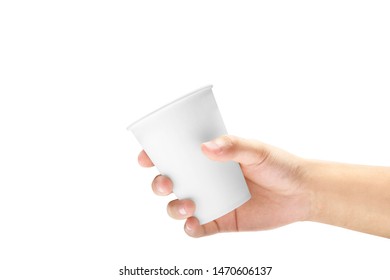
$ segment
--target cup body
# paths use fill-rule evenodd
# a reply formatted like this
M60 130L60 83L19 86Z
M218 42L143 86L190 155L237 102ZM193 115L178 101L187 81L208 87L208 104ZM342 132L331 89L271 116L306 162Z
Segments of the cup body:
M205 142L227 133L226 129L212 91L212 86L207 86L184 96L169 104L151 113L128 127L133 133L161 174L168 176L173 182L173 192L180 199L190 199L195 202L196 208L194 216L198 218L200 224L204 224L224 215L238 207L251 198L250 194L241 170L238 164L234 162L216 162L209 159L201 152L201 143Z

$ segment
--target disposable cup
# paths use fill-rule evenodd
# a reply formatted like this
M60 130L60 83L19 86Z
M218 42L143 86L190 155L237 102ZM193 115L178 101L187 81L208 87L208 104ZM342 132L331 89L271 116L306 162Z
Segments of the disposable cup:
M180 199L190 199L194 201L196 206L194 216L199 219L200 224L205 224L226 214L245 203L251 196L239 165L235 161L219 162L208 159L201 151L201 144L227 133L225 126L216 102L210 85L190 93L164 106L140 119L129 126L128 130L132 131L136 138L161 174L168 176L173 181L173 193Z

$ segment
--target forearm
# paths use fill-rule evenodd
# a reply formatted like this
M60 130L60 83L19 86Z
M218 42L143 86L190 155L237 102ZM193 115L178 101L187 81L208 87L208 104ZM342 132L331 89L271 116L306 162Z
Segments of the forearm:
M305 185L311 194L312 200L312 207L309 219L312 221L324 223L390 238L390 168L386 167L376 167L325 162L315 161L308 161L306 168Z

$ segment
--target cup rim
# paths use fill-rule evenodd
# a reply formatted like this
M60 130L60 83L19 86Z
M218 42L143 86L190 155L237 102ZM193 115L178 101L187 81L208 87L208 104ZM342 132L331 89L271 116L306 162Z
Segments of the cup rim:
M202 92L207 89L210 89L214 86L212 85L207 85L189 93L182 96L164 105L140 118L134 122L130 124L127 128L127 130L130 130L136 125L142 121L155 114L162 110L172 106L190 97L191 96L196 95Z

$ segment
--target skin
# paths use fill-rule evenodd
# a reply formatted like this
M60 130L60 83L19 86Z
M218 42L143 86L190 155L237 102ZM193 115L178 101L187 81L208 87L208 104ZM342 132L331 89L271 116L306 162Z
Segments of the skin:
M390 168L324 162L304 159L272 146L258 141L226 135L202 144L200 148L209 159L217 161L235 161L239 163L253 198L235 210L211 222L201 226L196 218L192 216L196 206L191 200L174 200L168 203L167 210L169 215L175 219L186 219L185 232L191 237L200 237L223 232L252 231L271 229L299 221L311 221L329 224L389 238L390 234ZM164 196L172 193L173 185L169 178L165 176L159 175L152 181L152 188L155 194ZM143 150L138 157L139 164L144 167L152 167L153 163Z

